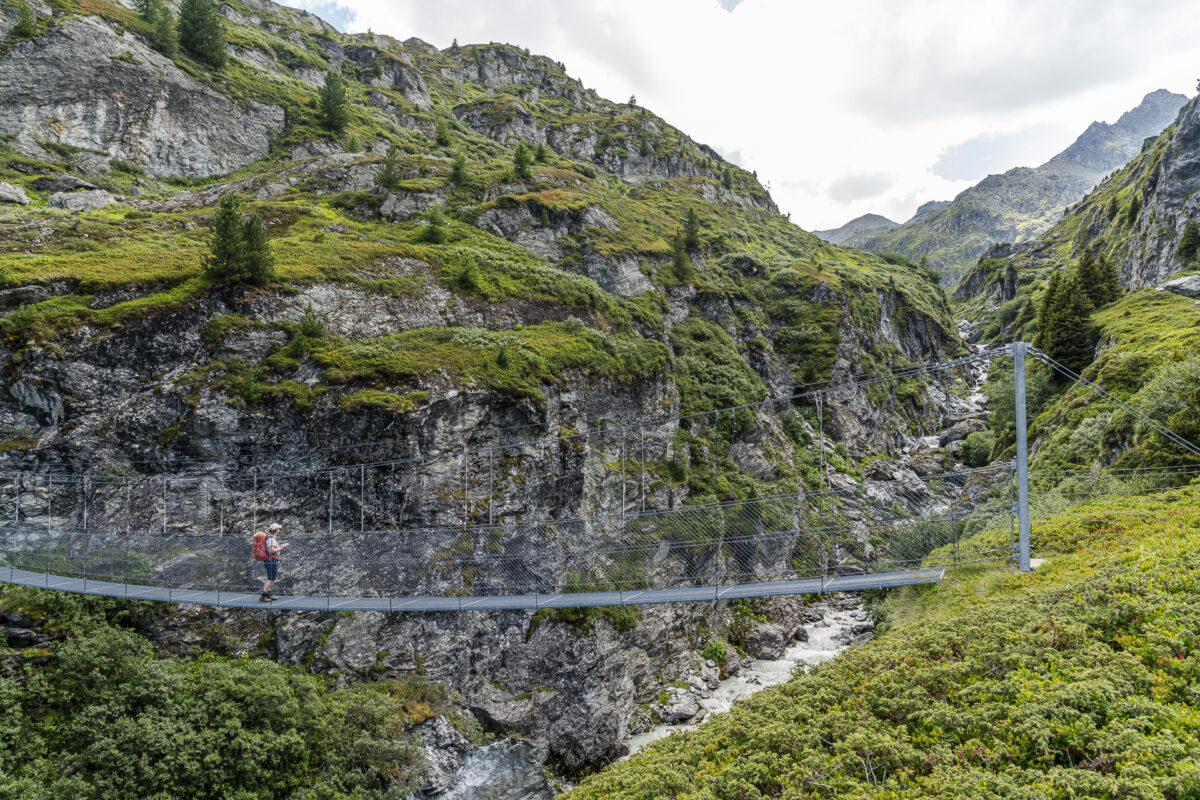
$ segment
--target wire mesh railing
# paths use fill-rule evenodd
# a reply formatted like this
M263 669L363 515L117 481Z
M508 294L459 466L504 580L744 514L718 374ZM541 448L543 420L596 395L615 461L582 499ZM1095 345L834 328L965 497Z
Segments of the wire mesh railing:
M830 492L796 493L760 498L567 519L395 529L311 529L281 534L288 547L281 556L281 582L292 595L351 597L481 597L640 590L834 578L1012 557L1011 542L1000 547L976 548L967 539L980 524L1011 516L1011 505L1002 492L1008 470L991 468L929 477L926 482L969 479L994 483L993 499L921 517L876 514L869 519L852 519L817 502ZM245 592L257 589L262 566L251 558L249 536L157 525L135 530L126 525L97 529L57 527L52 516L45 521L0 524L0 567L78 579L213 592Z

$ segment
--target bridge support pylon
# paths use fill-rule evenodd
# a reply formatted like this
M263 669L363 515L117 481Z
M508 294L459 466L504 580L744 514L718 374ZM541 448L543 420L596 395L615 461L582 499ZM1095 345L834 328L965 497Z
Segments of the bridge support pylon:
M1016 468L1018 535L1018 569L1023 572L1030 572L1030 535L1026 398L1025 361L1029 346L1024 342L1016 342L1011 345L1014 362L1014 386L1016 441Z

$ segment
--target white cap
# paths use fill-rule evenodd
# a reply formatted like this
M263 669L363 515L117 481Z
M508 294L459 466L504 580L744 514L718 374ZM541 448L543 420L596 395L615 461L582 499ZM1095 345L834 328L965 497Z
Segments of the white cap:
M280 529L281 528L280 524L276 523L272 523L268 528L269 531L276 531Z

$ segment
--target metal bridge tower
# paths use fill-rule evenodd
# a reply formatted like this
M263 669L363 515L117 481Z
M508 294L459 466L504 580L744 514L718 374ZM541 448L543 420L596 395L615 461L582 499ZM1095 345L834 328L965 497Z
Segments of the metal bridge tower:
M1025 360L1029 345L1024 342L1015 342L1011 346L1014 363L1015 426L1016 430L1016 456L1015 463L1017 487L1018 548L1018 566L1021 572L1030 572L1030 533L1026 399Z

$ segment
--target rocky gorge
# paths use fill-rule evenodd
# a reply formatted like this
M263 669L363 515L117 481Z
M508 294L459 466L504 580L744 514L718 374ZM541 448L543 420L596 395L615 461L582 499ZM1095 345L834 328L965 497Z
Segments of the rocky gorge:
M131 9L104 3L89 11L34 4L41 28L0 51L0 192L4 266L0 327L0 499L31 529L247 534L265 518L298 532L345 530L392 534L371 547L381 554L404 548L403 531L530 525L799 492L851 530L836 555L848 571L888 550L871 529L874 521L947 509L965 495L961 479L931 480L957 469L959 448L983 411L970 399L981 377L967 368L941 377L840 390L820 411L804 399L719 416L715 411L967 353L942 290L921 269L824 244L784 219L758 180L642 107L603 100L551 60L498 44L446 48L374 35L344 36L310 15L262 1L222 3L231 61L220 70L157 52ZM549 778L569 781L622 756L627 738L663 721L691 719L714 682L786 649L815 613L798 599L736 604L653 606L639 610L430 614L234 612L180 606L154 615L142 630L163 658L194 659L202 652L273 661L342 685L419 677L452 690L461 721L439 714L415 727L424 751L421 797L548 797ZM217 279L204 269L216 203L232 192L263 222L275 262L274 281L258 286ZM342 137L319 128L314 88L331 69L346 77L352 102L351 124ZM543 541L516 532L503 542L566 589L568 577ZM502 576L462 570L429 579L429 592L460 593L498 584ZM23 610L9 609L8 641L59 647ZM595 432L644 422L636 471L618 441ZM284 580L350 584L357 577L296 563ZM527 177L517 173L516 147L535 155ZM496 462L456 454L498 447ZM690 210L699 220L690 244L683 240ZM469 176L450 177L459 157Z

